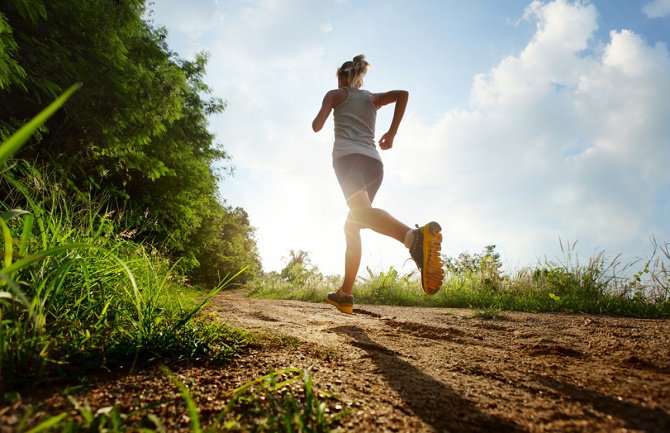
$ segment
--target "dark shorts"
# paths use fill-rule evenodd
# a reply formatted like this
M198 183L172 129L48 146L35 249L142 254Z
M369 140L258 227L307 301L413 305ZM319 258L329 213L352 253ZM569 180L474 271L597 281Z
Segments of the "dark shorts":
M361 154L351 154L333 161L333 166L335 173L344 195L347 200L354 194L360 191L367 191L370 202L372 202L383 180L383 165L381 161Z

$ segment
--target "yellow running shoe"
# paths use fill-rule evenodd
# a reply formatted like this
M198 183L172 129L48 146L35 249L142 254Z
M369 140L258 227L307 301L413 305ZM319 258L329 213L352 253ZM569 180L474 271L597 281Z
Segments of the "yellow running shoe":
M442 260L440 256L442 236L441 231L441 227L438 223L433 221L421 227L418 226L414 231L414 239L410 249L410 254L412 258L421 272L421 281L424 292L428 295L433 295L440 289L444 279L444 272Z
M340 312L348 314L353 314L353 295L341 295L339 291L329 293L327 296L327 302L332 305L336 307Z

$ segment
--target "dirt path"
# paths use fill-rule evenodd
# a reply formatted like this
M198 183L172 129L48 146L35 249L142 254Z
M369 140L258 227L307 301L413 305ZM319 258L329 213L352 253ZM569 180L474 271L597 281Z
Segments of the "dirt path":
M352 316L342 314L326 304L254 299L247 298L242 291L217 294L209 308L224 321L232 325L267 333L284 342L253 345L239 358L222 367L210 366L205 362L174 363L169 366L182 382L189 385L205 424L221 412L232 390L273 370L295 367L311 370L316 388L341 396L339 409L349 412L335 431L375 433L380 432L670 432L670 320L640 320L580 315L505 313L493 319L476 318L472 310L357 306ZM158 366L129 373L123 369L69 390L45 385L7 407L0 407L0 433L13 432L26 414L35 416L73 410L66 393L95 413L116 406L124 414L150 407L152 413L165 422L168 432L192 431L182 397Z
M225 292L215 298L214 307L223 319L234 325L250 329L266 328L295 337L313 349L255 355L277 368L293 366L314 369L316 385L333 391L351 401L352 416L344 421L344 431L462 432L670 432L670 320L641 320L581 315L505 313L494 319L475 318L471 310L367 306L356 306L353 316L340 314L332 306L291 301L249 299L240 292Z

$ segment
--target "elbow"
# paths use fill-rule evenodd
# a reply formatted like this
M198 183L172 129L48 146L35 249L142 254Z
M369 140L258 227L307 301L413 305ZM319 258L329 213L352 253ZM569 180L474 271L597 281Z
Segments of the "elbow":
M312 123L312 129L314 133L318 132L322 129L322 125L320 125L315 121L313 122Z

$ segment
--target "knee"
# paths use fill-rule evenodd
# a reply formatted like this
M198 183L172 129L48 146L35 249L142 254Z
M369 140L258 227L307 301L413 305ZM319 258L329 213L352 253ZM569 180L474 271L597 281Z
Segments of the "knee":
M360 239L360 232L361 228L362 228L360 224L356 223L350 219L347 219L347 220L344 225L344 231L345 235L349 238Z
M367 207L361 207L357 208L350 208L350 219L356 222L359 228L362 228L366 219L370 213L371 208Z

